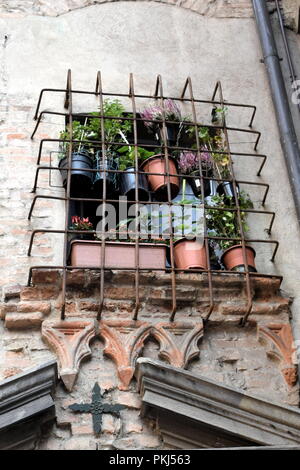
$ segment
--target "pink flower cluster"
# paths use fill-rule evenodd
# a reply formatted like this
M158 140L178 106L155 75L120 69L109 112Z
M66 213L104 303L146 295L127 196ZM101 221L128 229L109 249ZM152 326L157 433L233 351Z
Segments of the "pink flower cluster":
M71 229L76 230L93 230L93 224L90 222L88 217L84 218L85 217L73 216L72 217L72 224Z
M178 164L180 171L184 174L189 174L194 171L199 169L199 158L197 153L189 151L182 151L178 159ZM212 161L210 153L207 151L201 152L200 157L200 161L203 166L207 169L212 167Z
M166 120L181 122L182 120L181 112L178 106L174 101L170 99L166 99L164 102L164 106L152 106L145 108L143 112L141 112L141 117L147 122L143 123L150 128L156 124L152 122L148 122L148 120L162 120L164 115Z

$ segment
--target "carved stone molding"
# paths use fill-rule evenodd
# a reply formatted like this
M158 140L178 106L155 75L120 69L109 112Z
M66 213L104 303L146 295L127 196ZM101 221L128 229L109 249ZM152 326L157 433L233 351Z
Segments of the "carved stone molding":
M203 337L203 325L202 320L196 323L186 322L167 323L163 322L159 323L152 327L151 334L155 339L157 339L160 345L160 349L159 356L163 359L167 360L169 364L175 366L175 367L186 368L189 362L193 359L199 356L200 353L198 345L199 340Z
M127 390L133 376L135 367L136 360L142 352L146 339L152 337L158 341L160 349L159 356L163 359L167 360L172 366L185 368L191 360L199 355L198 343L203 334L203 325L202 320L196 323L188 322L159 322L155 324L141 321L121 320L108 320L100 322L100 335L105 341L104 353L108 356L113 359L116 364L120 381L119 389L123 390Z
M42 436L43 429L47 428L54 423L56 414L54 400L55 388L58 380L57 373L57 365L56 361L51 361L33 368L0 382L0 450L4 450L33 449L37 440Z
M290 324L270 324L263 326L258 326L258 335L268 340L271 348L268 352L269 355L272 355L281 361L281 371L286 382L290 387L294 386L297 380L296 351L293 338L292 330Z
M269 449L285 446L296 447L299 451L300 441L300 410L295 407L286 406L279 403L250 395L236 388L219 383L206 377L194 375L194 373L175 368L161 362L143 358L138 358L135 375L137 380L137 387L142 399L141 416L153 418L157 422L165 444L173 449L230 448L246 448L250 451L254 446L270 446ZM255 447L258 451L262 447Z
M56 354L59 360L60 366L60 376L68 391L71 391L77 377L79 370L79 366L82 359L90 355L91 351L89 345L90 340L95 336L96 332L95 322L91 321L48 321L43 323L42 328L42 337Z

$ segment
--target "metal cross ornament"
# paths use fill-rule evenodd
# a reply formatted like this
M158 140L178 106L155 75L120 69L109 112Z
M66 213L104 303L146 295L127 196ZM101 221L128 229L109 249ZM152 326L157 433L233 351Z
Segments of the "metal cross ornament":
M98 434L101 432L102 421L102 417L103 413L109 413L119 417L121 410L127 408L123 405L118 405L120 404L112 405L105 403L103 404L101 390L97 382L96 382L93 388L92 393L92 402L87 404L83 404L75 403L69 406L70 409L74 411L81 412L91 413L93 420L93 428L95 433Z

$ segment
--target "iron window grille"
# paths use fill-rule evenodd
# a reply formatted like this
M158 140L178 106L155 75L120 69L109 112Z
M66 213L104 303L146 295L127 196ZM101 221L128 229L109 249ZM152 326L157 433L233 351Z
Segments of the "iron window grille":
M281 280L280 276L252 272L247 265L246 248L247 243L271 244L275 247L270 261L274 261L279 245L278 241L259 238L253 239L245 237L242 225L241 211L269 217L270 221L266 232L270 235L276 214L272 211L253 209L242 209L239 204L238 188L240 184L261 187L264 191L261 203L264 208L270 185L260 182L235 179L232 157L256 159L259 163L257 177L261 175L267 156L256 151L262 133L252 128L256 113L256 107L252 105L224 101L221 83L217 82L210 100L206 100L195 98L191 78L187 78L180 96L164 96L162 77L157 75L154 95L135 94L133 74L129 78L129 90L127 94L105 92L102 88L101 73L97 72L95 91L76 90L72 88L71 77L71 70L68 70L66 89L44 88L40 93L35 114L36 125L31 137L33 139L38 128L46 116L63 116L71 134L69 140L55 139L41 139L38 152L37 165L33 188L34 195L28 217L30 221L37 200L44 199L65 201L65 230L49 229L37 229L32 231L28 251L30 257L35 237L39 233L63 234L64 240L63 265L31 266L27 285L31 285L33 271L37 269L62 270L62 303L61 318L65 319L65 310L67 279L68 272L77 269L87 269L100 271L100 297L97 318L100 319L105 299L105 271L118 270L126 271L127 268L111 268L105 265L105 250L106 242L105 229L101 233L101 266L71 266L68 262L68 235L86 233L79 230L70 230L70 203L75 202L85 202L102 203L102 214L104 218L106 204L119 202L119 200L107 198L106 173L120 174L125 172L118 169L103 171L103 198L71 196L72 151L74 147L79 141L73 139L72 123L76 118L90 118L90 113L73 113L73 95L95 95L99 100L99 115L92 118L98 118L101 131L101 140L92 142L101 149L104 164L107 144L120 145L120 142L110 142L105 139L104 120L115 118L105 116L103 111L104 97L125 98L131 101L131 112L118 120L132 121L133 131L133 141L129 144L134 147L135 159L135 168L133 173L136 181L135 189L136 217L140 206L146 202L138 200L138 176L142 173L139 169L137 149L139 145L138 127L144 121L137 112L136 99L156 100L164 110L165 100L169 99L179 103L184 103L190 106L192 119L185 124L195 128L196 150L198 156L203 151L197 131L202 126L212 129L219 128L225 137L226 151L214 151L216 154L228 154L230 172L235 204L226 209L204 203L204 209L223 210L230 211L236 214L240 230L240 238L235 239L208 235L205 230L204 242L208 267L203 270L194 269L184 270L175 266L174 259L174 239L172 229L172 219L169 220L170 232L170 261L165 270L170 276L172 292L172 304L170 308L170 321L174 320L177 308L176 293L176 277L178 273L197 273L202 280L205 275L209 290L209 307L204 319L207 322L214 310L214 279L218 274L236 276L244 279L247 299L246 312L240 323L244 326L252 310L251 280L258 277L275 277ZM50 142L58 143L67 142L69 146L67 154L68 159L66 188L64 196L37 194L40 171L49 171L49 182L51 187L51 171L60 171L60 167L53 164L50 151L49 164L41 164L44 146ZM242 245L245 270L241 272L215 269L210 264L209 240L227 240L234 241ZM200 104L230 108L242 108L250 113L249 128L227 126L225 115L220 125L198 122L196 108ZM163 203L169 207L173 206L170 182L170 177L174 176L169 171L169 157L173 151L188 151L191 147L169 146L165 126L176 122L166 120L163 112L162 123L162 140L161 145L166 166L167 198ZM231 150L229 132L248 134L255 138L253 152L236 152ZM139 265L139 254L140 238L135 236L135 268L127 269L135 272L135 306L132 319L137 320L140 306L140 273L149 269L142 269ZM47 93L64 93L64 103L65 112L40 110L43 97ZM204 176L200 165L201 194L204 195L204 184L207 179L218 183L228 181L228 179ZM142 143L144 148L153 148L153 144ZM187 176L178 173L177 175L181 180ZM146 205L157 204L157 202L150 200ZM85 171L99 172L99 168Z

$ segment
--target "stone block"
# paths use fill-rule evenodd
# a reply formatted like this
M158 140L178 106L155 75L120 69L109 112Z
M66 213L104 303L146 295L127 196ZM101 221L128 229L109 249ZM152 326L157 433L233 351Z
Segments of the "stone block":
M31 312L38 312L44 315L46 315L50 314L51 310L51 306L50 302L45 302L33 301L31 302L20 302L17 307L17 311L20 312L24 313Z
M39 328L43 320L43 315L39 312L33 312L29 313L8 313L5 318L5 327L9 329L20 329Z

